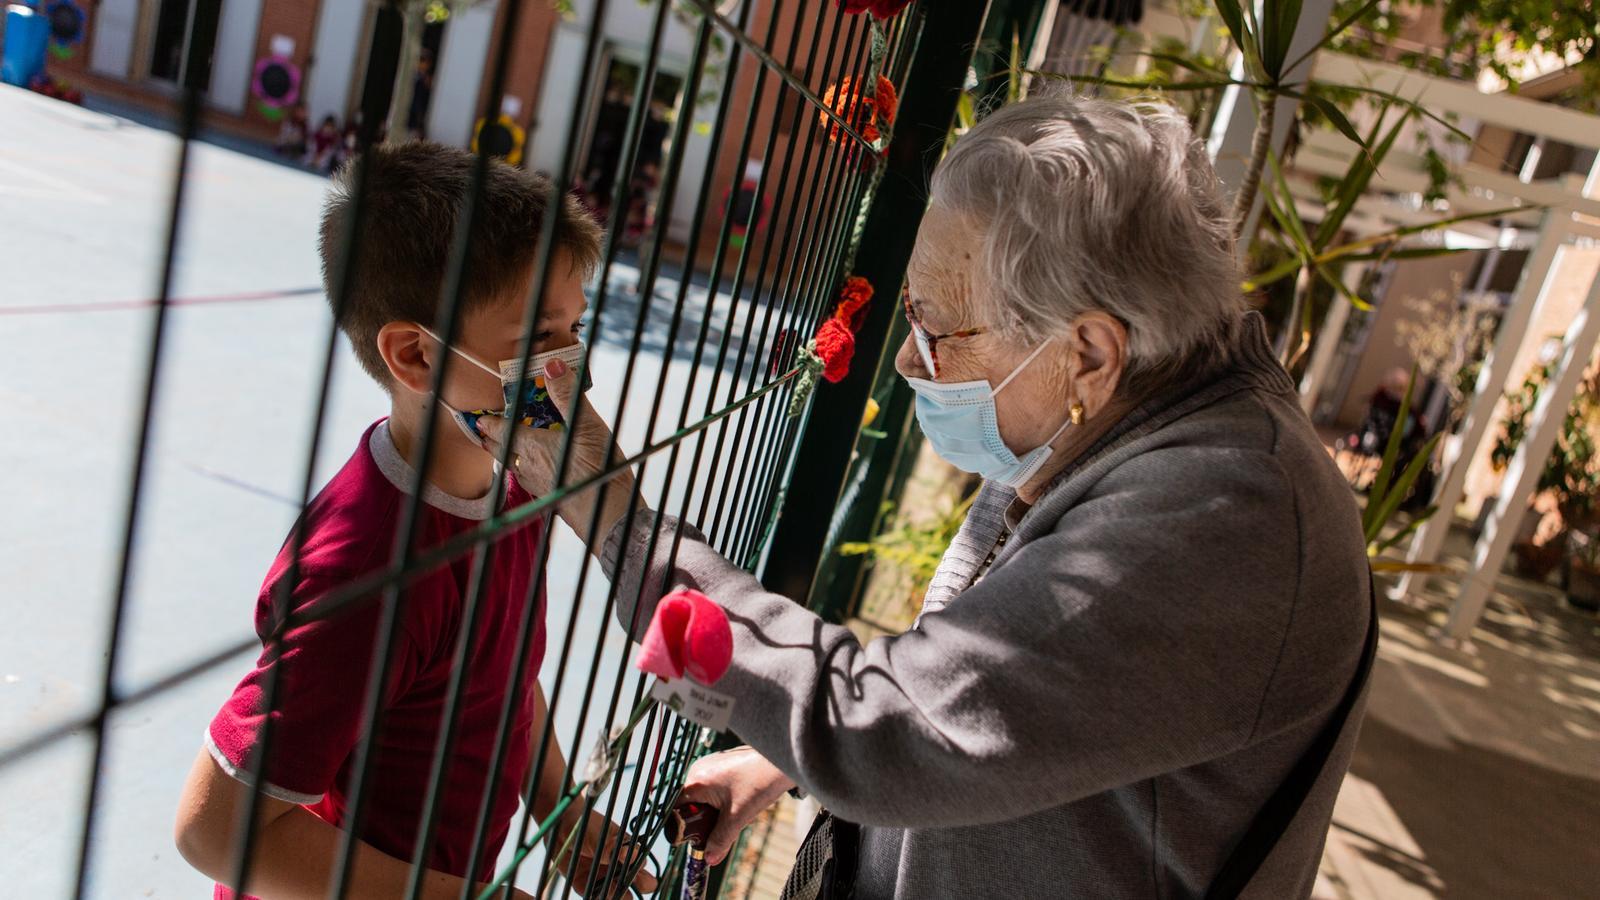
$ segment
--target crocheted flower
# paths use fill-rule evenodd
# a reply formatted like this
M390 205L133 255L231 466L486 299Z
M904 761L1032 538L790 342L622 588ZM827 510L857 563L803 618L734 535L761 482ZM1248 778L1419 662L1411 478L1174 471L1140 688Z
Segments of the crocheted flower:
M876 143L881 136L880 125L892 125L897 107L897 96L892 82L879 74L874 83L874 96L866 98L857 87L854 77L846 77L826 91L823 98L824 104L840 118L851 124L866 141ZM841 139L844 131L823 111L818 111L820 121L828 126L828 138L835 143Z
M832 317L847 324L853 331L859 327L860 312L864 309L873 296L873 288L868 280L859 276L849 276L840 291L840 301Z
M731 663L732 649L732 634L725 612L714 601L697 591L685 589L673 592L660 600L643 641L636 664L639 669L664 679L681 678L686 673L694 680L706 685L712 685L723 676Z
M838 4L848 14L858 14L862 12L869 12L875 17L881 19L888 19L897 14L910 4L911 0L838 0Z
M830 382L838 383L847 375L855 347L855 337L849 326L837 318L830 318L821 325L813 340L815 354L823 363L823 377Z

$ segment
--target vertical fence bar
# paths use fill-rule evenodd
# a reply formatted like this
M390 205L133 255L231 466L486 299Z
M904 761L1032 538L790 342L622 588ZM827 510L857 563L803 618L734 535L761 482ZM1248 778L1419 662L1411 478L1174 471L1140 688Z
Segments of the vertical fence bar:
M159 382L161 352L166 332L168 308L175 278L191 149L201 121L204 85L214 47L221 0L197 0L190 14L178 132L179 146L175 165L159 289L145 361L145 380L128 490L121 546L116 571L98 706L92 722L92 750L76 864L74 896L82 898L86 893L94 835L95 813L102 787L102 771L106 756L106 731L111 710L117 703L116 676L132 574L136 537Z
M369 125L375 118L381 122L391 96L402 34L400 14L392 7L384 6L374 12L374 30L362 96L363 124L358 134L358 156L352 188L349 220L340 239L342 267L333 275L332 317L324 349L320 380L302 480L299 507L303 515L312 498L322 427L331 394L331 381L345 304L352 289L356 267L350 264L361 249L360 232L367 200L368 180L358 157L376 142L380 130ZM247 764L252 787L262 785L273 742L274 724L271 712L277 708L277 690L282 673L282 639L269 640L263 651L273 656L262 691L262 724L252 759ZM258 825L261 791L251 790L241 811L238 827L240 835L234 853L235 860L234 889L241 896L247 895ZM273 598L273 621L283 621L289 613L292 590L298 582L304 540L303 519L297 519L289 538L290 563Z
M922 18L918 50L911 62L893 139L886 151L886 168L865 223L861 241L874 250L857 261L856 273L870 280L878 297L893 298L898 290L927 201L926 187L947 135L989 4L985 1L941 7L936 16L920 5L915 13ZM900 314L896 302L872 303L856 339L861 361L839 384L821 383L811 402L829 407L833 414L809 418L795 454L806 461L786 491L761 579L769 590L792 597L809 597L818 562L826 551L827 534L859 428L859 412L865 405L877 367L864 364L867 359L883 360L891 318Z
M392 580L383 590L377 640L364 706L366 729L358 743L345 815L347 828L341 839L332 896L341 900L347 894L362 823L374 747L384 719L382 699L394 656L406 570L414 548L418 515L434 447L438 418L430 403L418 437L417 464L396 530ZM454 341L469 273L469 247L477 225L490 159L487 146L478 153L462 201L442 284L439 311L434 320L440 344L448 348ZM507 29L500 38L484 103L486 120L497 114L510 57L509 48L513 31ZM431 380L430 397L438 399L454 354L441 351ZM509 0L508 20L514 24L521 0Z
M584 120L575 110L569 123L560 163L552 178L550 204L545 211L531 289L533 295L524 324L520 358L527 359L533 329L544 300L545 283L555 244L554 233L560 201L567 193L574 168ZM493 787L502 772L508 736L518 698L514 690L508 689L502 702L485 789L468 856L468 874L460 896L464 900L471 893L494 804ZM509 685L521 684L528 664L527 653L542 605L538 602L544 578L538 577L531 580L523 604L513 670ZM578 96L585 96L599 74L595 63L608 7L607 0L596 0L587 32ZM562 679L558 674L556 688L548 699L546 721L538 726L538 742L529 776L525 804L531 809L544 766ZM546 515L536 551L537 571L542 577L547 565L555 517ZM558 673L563 673L578 616L575 606L562 648ZM571 448L571 432L563 446L556 482L563 480ZM513 396L521 396L525 379L530 376L523 365ZM508 441L498 459L503 471L509 462L510 445Z

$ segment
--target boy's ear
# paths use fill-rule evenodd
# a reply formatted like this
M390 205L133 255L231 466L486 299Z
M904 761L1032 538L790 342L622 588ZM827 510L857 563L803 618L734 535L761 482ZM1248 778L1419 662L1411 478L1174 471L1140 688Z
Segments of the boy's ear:
M386 365L395 384L418 394L426 394L431 387L432 377L431 372L438 350L437 343L415 323L392 321L381 327L375 338L378 350Z

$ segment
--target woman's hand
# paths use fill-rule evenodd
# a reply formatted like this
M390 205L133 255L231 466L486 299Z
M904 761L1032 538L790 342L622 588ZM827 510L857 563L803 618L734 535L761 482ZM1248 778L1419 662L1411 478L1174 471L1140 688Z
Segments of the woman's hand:
M610 822L598 811L591 810L578 853L576 869L571 869L569 861L562 860L562 871L572 871L572 884L575 892L582 895L589 885L592 877L597 883L603 881L615 855L615 864L624 872L640 862L645 855L643 848L627 838L620 827ZM657 879L649 873L641 870L635 874L631 884L640 894L650 894L657 889ZM553 846L558 849L564 845L571 830L579 820L577 814L569 814L553 836ZM624 896L624 885L614 881L608 896ZM605 833L604 844L600 843L602 829ZM598 868L599 875L591 874Z
M623 457L615 451L612 431L577 388L575 371L560 359L547 361L543 377L550 397L567 424L573 422L576 407L578 426L572 437L570 456L561 482L573 485L591 478L618 464ZM498 457L510 431L512 470L520 486L531 494L539 497L554 491L562 449L567 440L567 430L515 427L503 417L485 414L477 421L487 449ZM634 494L634 479L631 470L623 469L610 478L602 501L598 484L558 503L557 513L586 543L598 518L593 551L598 552L599 545L628 508ZM608 466L607 449L612 450Z
M707 861L714 865L723 861L745 827L795 785L792 781L751 747L741 747L701 758L691 766L681 795L683 799L711 805L721 813L706 845Z

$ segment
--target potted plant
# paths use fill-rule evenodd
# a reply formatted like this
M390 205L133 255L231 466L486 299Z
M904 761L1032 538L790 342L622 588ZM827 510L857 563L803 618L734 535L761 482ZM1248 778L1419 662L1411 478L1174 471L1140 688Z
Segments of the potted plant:
M1569 534L1569 553L1564 574L1565 591L1569 604L1591 612L1600 611L1600 529L1592 521L1587 528L1573 528Z
M1523 533L1513 546L1518 574L1542 581L1559 568L1569 577L1574 569L1569 560L1572 530L1584 528L1595 516L1597 495L1600 491L1600 461L1595 460L1597 445L1595 413L1600 411L1600 370L1588 372L1563 422L1562 430L1541 473L1530 506L1540 514L1526 519ZM1525 435L1528 419L1543 385L1549 380L1555 364L1553 360L1532 370L1519 390L1508 395L1506 416L1490 457L1495 471L1503 472Z

